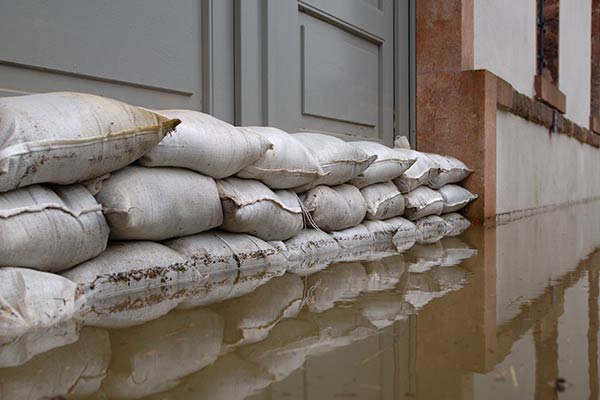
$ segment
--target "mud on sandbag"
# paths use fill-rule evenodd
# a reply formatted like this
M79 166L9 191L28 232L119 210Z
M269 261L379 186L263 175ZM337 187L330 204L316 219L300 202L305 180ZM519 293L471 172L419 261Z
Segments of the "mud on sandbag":
M405 212L404 214L407 219L414 221L427 216L434 215L441 215L444 205L444 199L440 193L427 187L421 186L405 195Z
M434 189L439 189L446 184L457 183L463 180L473 172L473 170L469 168L461 161L453 157L430 153L427 153L428 156L439 164L439 174L436 176L431 178L427 184L430 187Z
M431 158L428 154L409 149L399 148L394 148L394 150L402 154L406 157L414 158L417 161L399 177L393 180L401 193L406 194L427 183L438 175L440 171L439 163Z
M445 236L453 237L461 234L467 230L471 224L469 220L463 216L457 213L450 213L439 216L446 222L446 229Z
M345 229L356 225L363 221L367 211L367 205L359 190L355 186L344 184L332 187L326 186L318 186L301 195L301 200L305 209L310 215L308 218L307 225L313 225L325 231L333 231Z
M419 236L417 242L419 244L428 244L436 242L443 238L446 234L448 226L445 220L440 217L436 215L428 216L415 221L415 225L416 225L419 232Z
M109 229L100 206L91 194L83 185L59 186L51 188L39 185L32 186L0 194L0 266L28 267L44 271L58 272L97 256L106 248L109 233Z
M177 167L186 168L217 179L221 179L235 174L242 169L258 160L272 146L270 142L257 134L247 129L235 127L210 115L191 110L164 110L159 112L171 118L176 118L182 121L173 134L164 138L160 143L139 161L142 165L150 167Z
M364 151L370 156L376 156L375 161L365 170L347 183L349 183L359 188L363 188L369 185L393 180L399 177L416 162L416 159L402 152L379 143L371 141L355 141L350 144Z
M326 176L317 160L305 146L293 136L279 129L271 127L248 127L248 129L258 134L272 143L273 147L254 163L246 167L236 175L242 178L259 180L272 189L291 189L296 187L310 184L318 178Z
M111 230L110 235L111 240L161 240L198 233L222 225L223 215L220 199L214 179L181 168L146 168L138 166L130 166L115 173L107 180L102 182L102 186L96 198L102 205Z
M300 232L304 225L301 205L297 195L293 192L288 190L277 190L273 191L259 181L236 178L229 178L224 180L217 181L217 185L222 204L224 217L221 229L232 232L251 234L265 240L283 240L291 238Z
M297 275L306 276L319 271L325 268L330 264L335 261L341 250L340 247L334 238L325 232L314 229L305 229L295 236L283 242L275 243L271 243L278 248L288 261L288 271Z
M58 92L5 98L0 99L0 178L0 193L38 183L72 184L101 176L124 167L144 155L160 142L180 122L150 111L123 103L119 101L83 93Z
M404 215L405 203L404 197L392 182L386 182L371 185L364 187L360 191L367 204L367 212L365 218L369 220L383 220Z

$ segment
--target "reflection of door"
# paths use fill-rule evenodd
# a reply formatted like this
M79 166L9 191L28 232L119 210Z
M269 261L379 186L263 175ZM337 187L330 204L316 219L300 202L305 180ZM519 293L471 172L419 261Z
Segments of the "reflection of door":
M237 88L236 121L242 124L260 123L276 126L289 131L310 131L325 132L349 138L367 138L391 144L394 134L394 90L395 84L394 61L394 20L395 8L393 0L245 0L236 2L236 82ZM405 35L400 35L408 44L408 27ZM408 2L398 0L397 7Z

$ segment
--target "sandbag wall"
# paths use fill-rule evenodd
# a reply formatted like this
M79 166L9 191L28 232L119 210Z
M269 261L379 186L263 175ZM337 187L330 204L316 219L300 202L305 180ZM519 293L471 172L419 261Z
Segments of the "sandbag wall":
M466 219L455 213L476 197L457 184L471 172L460 160L367 142L346 142L330 136L313 133L290 134L271 127L235 127L203 113L189 110L150 111L93 95L63 92L0 99L0 300L4 305L0 326L1 332L15 334L64 321L91 303L136 292L150 293L169 283L195 288L193 299L174 301L161 312L177 307L190 308L246 294L287 271L306 276L323 269L331 262L372 260L406 250L416 243L430 243L446 235L458 235L470 225ZM212 291L209 282L217 276L232 283L226 290ZM243 279L245 270L261 270L261 279Z

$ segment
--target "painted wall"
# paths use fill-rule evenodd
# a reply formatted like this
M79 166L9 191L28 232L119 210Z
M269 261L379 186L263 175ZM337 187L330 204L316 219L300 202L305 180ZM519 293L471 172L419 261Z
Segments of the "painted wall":
M497 214L503 214L549 206L555 206L600 196L600 174L595 173L600 169L600 154L598 149L563 134L550 135L547 129L504 111L497 110L497 165Z
M475 17L474 28L474 63L475 69L487 69L512 84L515 89L529 96L534 96L534 78L536 70L536 0L475 0L474 5L474 13Z
M566 116L583 127L589 127L590 104L591 68L591 0L560 0L559 52L559 88L567 96L567 107Z

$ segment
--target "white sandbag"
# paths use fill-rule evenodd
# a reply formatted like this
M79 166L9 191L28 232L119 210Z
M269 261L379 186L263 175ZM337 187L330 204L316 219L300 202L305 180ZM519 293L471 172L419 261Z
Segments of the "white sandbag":
M259 180L272 189L289 189L310 184L320 177L326 176L317 160L305 146L293 136L279 129L271 127L248 127L253 131L272 143L273 147L254 163L241 170L237 175L242 178Z
M407 157L416 159L416 162L398 178L394 180L394 182L400 191L404 194L408 193L414 190L418 187L426 184L437 176L440 171L438 162L432 159L428 154L408 149L395 148L394 150Z
M147 168L136 166L130 166L115 173L107 180L102 183L102 187L96 197L103 207L110 227L110 239L115 240L152 240L156 241L198 233L218 226L222 223L223 215L216 184L213 179L188 170L175 168Z
M305 229L295 236L280 244L282 253L288 261L288 271L301 276L306 276L319 271L325 268L335 260L341 250L339 245L333 237L323 231L312 229Z
M448 214L441 215L441 217L446 223L446 227L445 236L455 237L461 234L467 230L470 226L470 221L463 216L457 213L450 213Z
M373 141L354 141L349 144L359 148L364 151L370 156L377 156L376 160L365 170L348 182L360 188L377 183L389 181L399 177L416 162L416 158L412 158L409 155Z
M306 308L311 312L319 313L334 307L337 302L344 301L350 301L357 297L360 293L366 289L367 277L364 267L359 263L337 263L330 266L326 269L308 277L306 284L308 296L306 300Z
M83 328L78 341L68 346L57 348L37 356L24 365L18 367L3 369L0 374L0 399L5 400L34 400L58 398L62 396L69 399L86 399L97 392L106 374L110 356L110 345L108 331L92 328Z
M392 182L386 182L384 183L375 184L362 188L360 191L367 204L367 208L366 219L371 220L383 220L403 215L405 207L404 197Z
M441 217L435 215L424 217L414 222L420 234L417 243L422 244L427 244L436 242L443 238L446 234L447 230L447 226L446 222Z
M414 221L427 216L434 215L439 215L442 213L444 205L444 199L440 193L427 187L421 186L405 195L405 211L404 216L409 220Z
M223 339L224 349L231 349L264 340L275 325L284 319L297 316L303 304L304 284L301 277L291 274L284 274L283 276L273 279L265 285L258 288L253 292L245 296L229 300L211 307L214 312L224 318L225 324Z
M0 194L0 266L15 266L55 272L63 270L94 257L104 250L108 241L109 229L100 206L86 188L81 185L62 187L58 186L52 189L39 185L28 187Z
M443 199L444 203L442 212L443 214L455 212L463 208L478 197L477 195L472 193L466 189L458 185L451 184L442 187L439 192Z
M142 165L150 167L177 167L186 168L217 179L221 179L233 175L245 167L256 161L272 146L270 142L259 135L245 128L238 128L204 113L191 110L165 110L159 112L171 118L179 118L182 122L173 134L167 137L139 161Z
M232 232L248 233L265 240L284 240L292 237L300 232L303 227L303 219L300 201L294 192L286 190L279 190L273 191L259 181L234 178L229 178L224 180L217 181L218 191L222 202L224 218L221 229Z
M154 147L180 122L176 119L169 119L153 112L110 99L82 93L59 92L4 98L0 99L0 193L36 183L70 184L94 178L119 169L135 161Z
M111 399L140 399L150 395L166 391L178 385L181 379L215 362L221 350L223 331L223 318L208 309L198 309L189 311L172 313L142 326L111 332L112 355L107 375L102 384L102 391Z
M317 180L309 184L301 186L295 189L299 193L320 185L334 186L345 183L357 176L370 166L376 159L375 155L371 156L361 149L343 141L341 139L328 135L313 133L298 133L291 135L301 142L317 160L326 176L319 177Z
M76 284L58 275L27 269L6 267L0 269L0 338L20 335L32 330L44 328L52 326L72 318L86 300L78 290Z
M431 178L427 184L430 187L434 189L439 189L446 184L457 183L465 179L465 178L474 171L468 168L462 161L450 156L444 156L430 153L428 156L439 164L440 168L439 174L436 176Z
M359 190L355 186L344 184L332 187L324 186L315 187L302 195L301 197L304 207L310 214L309 224L315 224L319 228L326 231L332 231L345 229L356 225L363 221L367 211L367 205Z
M366 292L378 292L388 290L395 288L406 271L406 263L402 254L398 254L381 260L365 262L363 263L367 276Z
M187 259L182 255L159 243L140 241L142 242L112 242L102 254L63 273L64 277L78 284L78 287L90 298L104 298L121 295L132 292L141 292L167 284L183 284L189 282L198 282L207 279L207 273L203 267Z

